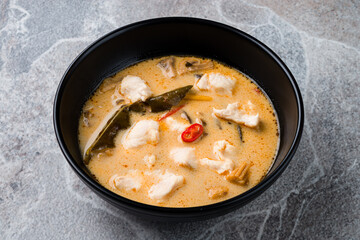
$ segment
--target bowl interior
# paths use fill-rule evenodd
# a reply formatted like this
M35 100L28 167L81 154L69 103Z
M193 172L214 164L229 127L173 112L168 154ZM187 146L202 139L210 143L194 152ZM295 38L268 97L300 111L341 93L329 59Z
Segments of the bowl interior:
M266 93L272 101L277 112L280 124L280 145L278 154L268 176L272 174L279 166L291 148L298 133L299 124L299 97L294 89L294 84L288 79L293 77L280 60L269 50L247 35L224 25L197 20L175 19L167 19L167 21L156 20L135 24L112 32L93 44L76 59L65 74L55 101L55 127L60 137L60 143L70 156L71 161L87 173L78 145L78 122L83 104L91 95L104 78L111 75L124 68L140 61L155 57L167 55L195 55L215 59L234 67L252 78Z

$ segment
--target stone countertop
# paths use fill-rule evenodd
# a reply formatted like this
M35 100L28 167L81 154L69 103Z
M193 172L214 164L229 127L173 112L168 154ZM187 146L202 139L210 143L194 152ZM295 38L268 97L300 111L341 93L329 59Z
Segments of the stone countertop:
M241 1L231 0L201 1L151 1L147 0L135 1L38 1L21 0L17 1L1 0L0 5L0 218L0 238L7 239L224 239L360 239L360 167L359 163L360 115L360 1L347 1L325 0L314 3L309 0L300 1L266 0ZM218 218L200 222L175 224L149 222L114 208L99 198L86 187L73 172L63 156L55 138L52 122L52 110L55 91L64 72L73 59L88 45L101 36L119 27L141 20L164 16L189 16L215 20L238 28L261 40L271 48L285 61L297 80L302 92L305 105L306 118L302 140L298 150L288 168L270 189L248 205L234 212Z

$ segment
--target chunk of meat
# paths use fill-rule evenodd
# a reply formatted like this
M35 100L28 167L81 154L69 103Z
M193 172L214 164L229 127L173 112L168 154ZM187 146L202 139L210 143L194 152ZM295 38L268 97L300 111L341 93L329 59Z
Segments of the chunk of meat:
M161 70L163 75L168 78L172 78L176 76L175 68L174 66L175 62L175 58L173 57L168 57L170 58L166 58L160 61L157 65Z
M231 104L228 104L226 109L217 109L213 108L213 113L216 117L224 119L233 121L239 124L242 124L249 127L256 127L259 123L259 114L254 112L254 106L249 100L248 103L244 105L240 105L239 101Z
M214 145L213 152L217 159L222 161L229 160L234 161L236 158L236 148L226 140L221 140L214 143Z
M229 190L228 187L224 186L216 186L208 188L207 187L208 195L209 199L217 199L223 197L227 195Z
M159 124L157 121L151 120L142 120L133 124L129 130L124 134L121 140L121 142L125 149L135 148L142 145L146 144L150 144L155 145L159 142Z
M234 162L236 159L236 148L227 141L225 140L221 140L214 143L213 154L216 156L214 157L218 160L214 160L206 158L200 159L200 163L219 173L220 174L233 170L234 166Z
M213 170L219 173L220 174L231 171L234 167L234 163L232 161L228 160L223 161L219 160L214 160L207 158L202 158L204 159L200 159L200 164L208 167L208 168Z
M121 85L121 93L125 98L130 100L132 103L137 101L139 100L144 101L148 98L153 94L150 88L146 83L144 80L139 77L135 76L129 75L122 80Z
M119 190L123 189L127 191L134 190L132 191L137 191L140 189L142 180L137 171L136 170L129 173L129 174L124 176L120 176L116 174L111 177L109 181L109 185L114 189L119 189Z
M171 131L176 131L180 133L182 133L189 125L189 124L181 122L176 120L172 117L167 117L165 120L166 125L168 126Z
M214 68L214 65L212 61L210 60L188 59L190 60L184 60L180 63L178 71L178 74L181 75L186 73L198 71L203 70L210 69Z
M240 185L244 185L247 183L248 179L250 164L249 164L246 162L242 162L239 166L226 176L226 180L236 183Z
M177 189L183 186L185 182L185 178L182 176L173 174L173 173L167 171L163 174L158 176L161 180L158 183L153 185L149 190L148 194L150 198L159 202L160 202L164 201L166 197L167 197L173 192Z
M200 90L210 90L211 87L209 81L208 74L204 74L206 75L202 75L200 78L196 78L195 76L195 83L194 85L195 89Z
M191 168L195 168L197 167L196 160L195 152L195 148L189 147L180 147L176 148L173 148L170 152L170 158L174 160L174 162L180 166Z
M236 82L236 81L229 77L219 73L210 73L208 74L204 74L200 79L196 79L195 82L195 88L202 91L210 90L218 93L224 95L231 95Z

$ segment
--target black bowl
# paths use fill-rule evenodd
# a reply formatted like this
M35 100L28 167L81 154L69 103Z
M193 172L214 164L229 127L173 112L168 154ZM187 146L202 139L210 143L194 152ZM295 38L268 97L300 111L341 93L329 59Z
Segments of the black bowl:
M200 220L221 215L239 208L264 192L280 175L289 163L295 152L300 140L303 127L304 113L301 95L293 75L277 55L262 43L242 31L216 22L200 19L176 17L155 19L135 23L118 29L104 36L92 44L79 55L66 71L59 85L54 102L54 126L57 139L62 151L70 165L83 182L102 198L119 208L135 214L155 220L178 221ZM280 126L280 143L278 155L272 167L265 178L256 186L244 193L231 199L218 203L199 207L183 208L170 208L148 205L133 201L115 194L102 186L92 177L83 162L78 143L78 122L83 105L99 85L104 78L111 75L124 68L144 60L165 55L195 55L215 59L239 70L252 78L267 94L273 103L278 115Z

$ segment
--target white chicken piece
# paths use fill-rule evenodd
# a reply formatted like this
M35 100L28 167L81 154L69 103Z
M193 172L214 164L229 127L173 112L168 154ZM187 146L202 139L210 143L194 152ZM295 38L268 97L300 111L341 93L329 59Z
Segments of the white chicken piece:
M200 76L202 77L196 78L195 83L194 85L196 89L201 90L210 90L210 85L209 83L208 74L203 74L205 75Z
M196 79L195 82L195 87L199 90L211 90L224 95L231 95L236 82L236 81L227 76L224 75L219 73L210 73L208 74L204 74L200 79Z
M186 124L178 121L171 117L166 117L168 118L164 119L166 124L169 128L172 131L176 131L180 133L181 133L189 126L191 125L187 124Z
M214 143L213 152L215 156L218 160L223 161L229 160L232 161L236 159L236 148L227 141L225 140L221 140Z
M136 171L130 171L128 174L128 175L123 176L119 176L118 174L113 175L109 180L109 185L114 189L119 189L119 190L123 189L127 191L134 190L132 191L137 191L140 189L142 180L137 171L135 170Z
M148 154L146 155L145 155L143 159L146 165L150 168L154 166L155 165L156 157L154 154Z
M174 162L180 166L187 167L195 169L197 167L196 160L195 152L195 148L189 147L180 147L176 148L173 148L170 152L170 158L174 160Z
M142 120L133 124L129 130L125 132L121 140L122 145L126 149L135 148L142 145L146 144L150 144L155 145L159 142L159 125L158 121L150 120Z
M213 152L217 160L213 160L206 158L200 159L200 161L201 165L205 165L211 169L216 171L220 174L224 173L224 172L233 170L234 166L234 162L236 159L236 148L227 141L225 140L221 140L214 143Z
M201 165L207 166L209 168L219 173L220 174L224 173L224 172L233 170L234 166L234 165L233 161L227 160L225 161L213 160L206 158L204 158L200 160Z
M156 184L153 185L149 190L148 194L150 198L159 202L161 202L171 193L185 184L185 178L182 176L173 174L173 173L167 171L163 174L158 176L161 180Z
M144 80L139 77L130 75L127 75L121 82L121 93L125 98L130 100L132 103L137 101L139 100L144 101L148 98L153 94L150 88L146 83Z
M233 121L239 124L242 124L249 127L256 127L259 123L259 115L258 113L254 113L254 106L249 100L248 103L244 105L240 105L239 101L231 104L228 104L226 109L217 109L213 108L213 113L216 117L225 119Z

